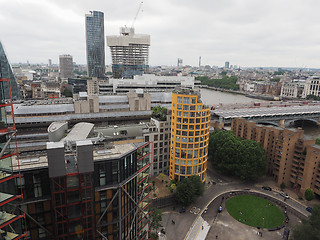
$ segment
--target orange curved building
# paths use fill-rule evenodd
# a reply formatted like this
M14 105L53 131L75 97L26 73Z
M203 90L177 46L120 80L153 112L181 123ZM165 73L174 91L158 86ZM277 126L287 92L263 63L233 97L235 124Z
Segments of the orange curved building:
M206 175L208 154L210 115L209 108L207 107L201 102L199 93L193 90L184 89L174 92L172 95L172 112L171 131L170 154L170 165L169 178L178 181L180 181L192 175L199 175L203 183L206 179Z

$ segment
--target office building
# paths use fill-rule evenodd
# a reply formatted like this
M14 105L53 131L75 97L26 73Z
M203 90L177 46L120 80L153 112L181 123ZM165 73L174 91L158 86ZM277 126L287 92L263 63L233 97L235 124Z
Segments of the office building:
M2 82L2 85L3 91L0 92L0 99L9 99L11 98L10 94L9 85L10 83L11 87L12 100L21 99L21 96L20 91L18 87L16 79L13 73L12 69L5 52L1 42L0 40L0 78L3 79L10 79L9 83L7 81Z
M151 174L156 176L161 173L168 175L169 171L170 157L170 137L171 117L168 113L165 120L161 119L151 118L149 123L147 124L148 128L148 132L144 134L144 138L146 142L153 142L153 149L152 156L153 160L151 168Z
M114 78L130 78L132 79L134 75L141 75L148 72L149 67L148 63L150 40L150 35L139 35L134 33L134 28L121 27L120 30L120 36L107 36L107 45L110 47L112 60L112 70Z
M86 18L85 24L86 28L86 42L87 64L87 75L90 77L104 78L105 72L105 51L104 28L104 13L97 11L90 11L90 14L86 14L85 18Z
M60 77L61 79L65 79L73 77L73 57L70 55L60 55L59 58L59 67Z
M302 196L304 193L305 189L311 187L316 194L320 196L320 149L319 145L315 145L315 140L304 136L304 131L301 129L286 129L273 126L268 126L257 124L254 122L236 118L232 120L231 129L235 134L237 136L246 139L250 139L260 143L263 148L265 149L267 162L267 171L275 180L278 186L283 182Z
M7 122L7 118L5 108L9 108L13 109L12 98L5 98L4 92L8 90L8 95L11 96L10 79L6 79L0 78L0 108L1 112L0 129L0 196L0 239L23 239L27 236L26 232L25 215L22 210L23 196L21 189L20 191L21 186L20 163L18 155L18 150L15 145L16 135L16 130L15 123L9 124ZM19 187L14 188L15 185Z
M134 143L114 144L109 141L109 136L103 136L93 129L93 123L77 123L65 137L66 124L57 122L51 124L48 129L51 142L46 143L46 151L25 152L21 157L21 173L22 189L25 195L24 202L27 216L27 225L31 239L132 239L149 239L150 211L150 201L149 197L151 188L149 182L151 157L150 148L150 143L140 142Z
M210 115L209 108L202 103L198 92L188 89L181 89L172 93L172 110L171 127L170 158L170 168L169 175L170 179L174 179L179 181L192 175L199 175L203 183L206 179L206 175L208 154L209 133Z
M225 64L225 69L229 69L230 67L230 62L226 61Z

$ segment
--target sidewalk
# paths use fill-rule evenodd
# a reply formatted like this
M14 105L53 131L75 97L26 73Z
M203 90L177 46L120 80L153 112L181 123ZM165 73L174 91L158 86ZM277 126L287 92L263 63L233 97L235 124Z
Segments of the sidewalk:
M201 216L199 216L194 224L190 230L188 235L185 240L205 240L206 237L211 227Z

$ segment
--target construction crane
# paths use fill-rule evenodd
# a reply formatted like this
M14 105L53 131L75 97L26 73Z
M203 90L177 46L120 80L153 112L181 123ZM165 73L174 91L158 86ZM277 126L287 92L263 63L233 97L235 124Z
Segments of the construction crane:
M133 20L131 27L132 29L134 26L134 24L137 18L143 3L143 1L141 1L138 8L137 12Z

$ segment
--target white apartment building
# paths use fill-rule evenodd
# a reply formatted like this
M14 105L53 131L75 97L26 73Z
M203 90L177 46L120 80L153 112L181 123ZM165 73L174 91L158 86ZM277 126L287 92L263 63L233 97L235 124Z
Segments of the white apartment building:
M306 80L302 96L302 98L306 98L308 95L312 95L319 96L320 94L320 76L312 76Z

